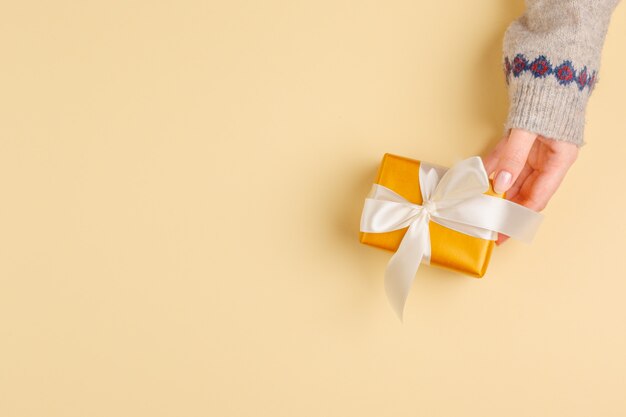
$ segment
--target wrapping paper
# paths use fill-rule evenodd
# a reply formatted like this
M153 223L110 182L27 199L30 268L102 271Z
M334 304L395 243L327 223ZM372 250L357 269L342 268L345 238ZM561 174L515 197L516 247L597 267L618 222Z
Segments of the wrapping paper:
M430 264L479 278L484 276L488 266L495 241L475 237L450 229L432 221L429 222L431 245L431 253ZM420 187L419 174L420 162L409 158L385 153L377 174L376 183L391 189L395 191L411 202L417 204L422 204L422 195ZM370 233L360 232L360 242L369 245L395 252L398 248L408 228L385 233ZM485 194L498 197L491 186Z

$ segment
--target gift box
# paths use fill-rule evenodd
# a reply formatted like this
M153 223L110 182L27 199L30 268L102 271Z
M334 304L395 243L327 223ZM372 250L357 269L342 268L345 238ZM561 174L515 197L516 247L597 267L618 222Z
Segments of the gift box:
M389 261L385 273L385 289L390 302L398 317L402 319L405 304L413 281L421 263L431 264L480 278L485 274L498 232L529 243L532 239L542 220L542 215L505 199L494 192L481 158L474 156L459 162L449 169L407 158L385 153L376 181L364 203L360 228L360 242L395 252Z
M486 273L495 241L471 236L451 229L430 220L429 224L431 245L430 264L479 278ZM419 178L420 166L420 161L386 153L380 165L375 183L386 187L396 192L412 203L423 204ZM385 233L372 233L360 232L360 242L369 245L395 252L398 248L408 228L409 227ZM484 194L497 197L503 197L494 192L490 183L489 189Z

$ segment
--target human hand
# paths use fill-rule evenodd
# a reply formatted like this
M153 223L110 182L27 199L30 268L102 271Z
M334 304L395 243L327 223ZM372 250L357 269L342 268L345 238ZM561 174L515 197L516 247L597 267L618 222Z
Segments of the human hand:
M505 192L507 199L536 211L543 210L563 180L568 170L576 160L579 150L576 145L568 142L554 140L540 136L522 129L511 129L509 136L502 139L483 161L488 175L494 174L494 191L499 194ZM499 233L497 244L501 244L509 238Z

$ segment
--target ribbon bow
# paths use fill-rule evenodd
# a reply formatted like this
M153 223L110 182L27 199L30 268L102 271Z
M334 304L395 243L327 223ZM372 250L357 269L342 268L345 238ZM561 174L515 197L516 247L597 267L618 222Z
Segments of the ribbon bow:
M477 157L471 157L458 163L448 170L444 168L420 162L419 179L423 201L422 205L412 203L392 190L375 183L365 202L361 218L360 231L371 233L384 233L409 227L396 252L388 263L385 274L385 287L388 298L397 315L402 319L405 303L411 286L420 263L430 264L431 248L429 226L430 221L471 236L495 241L499 232L527 243L531 241L542 219L540 214L522 206L500 198L483 194L489 189L489 180L481 159Z

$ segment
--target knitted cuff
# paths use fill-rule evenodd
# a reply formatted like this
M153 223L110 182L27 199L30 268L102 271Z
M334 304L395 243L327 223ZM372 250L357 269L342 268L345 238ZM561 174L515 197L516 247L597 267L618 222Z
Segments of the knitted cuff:
M569 60L554 69L543 56L530 63L521 59L519 54L511 64L507 58L505 62L505 72L508 86L509 100L509 111L507 120L505 125L504 134L508 135L510 128L520 128L551 139L565 141L573 143L580 147L585 144L584 139L585 112L588 99L597 81L597 72L589 73L586 68L579 71L574 70Z
M585 119L585 110L588 98L588 94L583 94L574 87L570 88L554 83L550 84L538 82L537 80L521 81L510 83L509 90L509 98L510 104L508 117L505 127L505 135L512 128L521 128L545 137L557 140L561 140L573 143L580 147L585 143L583 138Z

